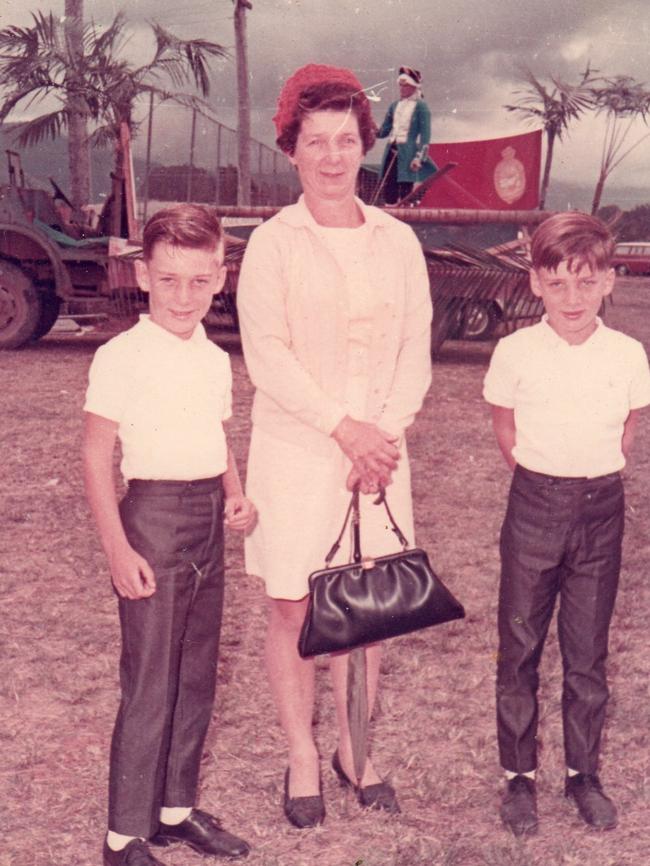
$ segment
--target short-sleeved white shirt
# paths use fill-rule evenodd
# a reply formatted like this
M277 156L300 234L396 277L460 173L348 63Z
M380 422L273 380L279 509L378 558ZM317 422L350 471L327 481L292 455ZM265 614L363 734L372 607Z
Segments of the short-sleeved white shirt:
M121 472L126 479L184 480L188 481L221 475L227 467L227 447L222 421L231 416L232 375L228 355L208 339L202 325L198 325L190 339L184 340L160 327L147 316L142 316L135 326L113 338L97 350L89 371L89 381L84 410L116 422L122 449Z
M646 352L640 342L618 331L607 328L599 318L597 330L581 345L570 345L543 319L540 323L517 331L499 341L494 351L484 383L483 397L491 404L514 409L516 444L512 451L517 463L530 470L559 477L596 477L620 470L626 464L621 446L624 425L630 411L650 404L650 373Z

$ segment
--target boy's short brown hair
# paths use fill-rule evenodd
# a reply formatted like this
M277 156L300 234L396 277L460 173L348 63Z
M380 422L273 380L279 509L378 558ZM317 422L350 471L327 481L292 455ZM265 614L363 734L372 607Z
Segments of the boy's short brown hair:
M156 212L147 222L143 231L143 256L146 261L150 260L156 243L163 242L175 246L196 249L211 249L224 247L224 236L220 221L213 207L188 203L169 206Z
M615 241L607 225L596 217L577 211L556 214L541 223L532 235L530 252L532 267L536 270L542 268L555 272L562 261L566 261L569 271L573 272L588 264L592 271L609 269L615 245Z

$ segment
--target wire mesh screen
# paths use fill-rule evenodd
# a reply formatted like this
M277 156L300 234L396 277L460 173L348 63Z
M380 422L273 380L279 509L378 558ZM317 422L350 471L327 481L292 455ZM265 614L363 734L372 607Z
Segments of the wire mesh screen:
M137 158L138 194L144 213L155 208L155 202L188 201L235 206L238 201L238 144L236 131L194 110L162 102L151 110L149 132L149 119L144 120L134 144L134 151ZM282 153L254 139L250 140L251 204L282 205L295 201L300 191L296 173Z

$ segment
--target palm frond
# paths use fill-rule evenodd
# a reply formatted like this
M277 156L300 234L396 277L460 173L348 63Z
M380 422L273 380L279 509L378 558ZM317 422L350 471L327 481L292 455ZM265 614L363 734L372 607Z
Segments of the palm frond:
M33 27L26 27L10 26L0 30L0 50L10 52L14 54L20 53L26 58L35 56L44 49L57 50L61 47L59 42L57 24L52 13L46 15L39 11L31 14L33 22Z
M92 147L99 147L103 148L109 146L113 146L116 140L117 132L114 126L104 125L94 130L89 137L89 142Z
M23 110L26 110L35 104L37 104L51 94L53 88L46 84L42 86L31 85L26 87L17 87L13 92L8 94L0 105L0 122L5 120L20 104Z
M591 89L595 106L598 112L605 112L617 117L640 117L645 123L650 113L650 91L647 90L646 85L628 76L621 75L600 80L600 86Z
M516 90L513 95L519 96L518 102L504 106L507 111L516 112L529 121L533 120L541 122L545 130L560 139L568 129L572 121L577 120L583 112L593 108L593 94L588 84L594 80L594 72L588 64L577 85L573 85L554 77L549 77L550 84L544 84L530 69L523 69L522 74L527 84L526 88Z
M91 63L93 58L99 58L105 60L114 56L119 49L124 37L124 32L126 20L124 13L120 10L115 16L110 25L101 32L93 25L91 35L91 49L87 58Z
M49 139L54 140L60 136L67 127L67 116L65 110L61 109L38 117L32 120L19 123L14 128L17 135L18 143L24 147L37 145Z
M212 57L225 58L229 56L227 49L216 43L203 39L183 40L168 31L156 22L150 22L156 41L156 48L153 60L148 65L149 73L164 70L169 74L173 83L179 86L191 81L204 97L209 94L210 85L208 59Z
M150 86L147 91L153 94L160 102L171 102L182 107L195 111L200 115L212 121L218 121L213 108L209 103L200 97L189 94L185 94Z
M27 27L10 26L0 31L0 120L5 120L19 105L23 109L55 93L61 107L20 125L19 137L22 144L32 144L58 136L67 124L66 106L71 96L85 108L89 118L97 125L92 137L93 143L100 145L116 139L116 131L124 121L135 134L138 127L133 115L136 102L142 96L153 92L163 101L169 100L210 117L210 107L199 97L184 93L184 89L196 90L204 97L210 92L210 59L229 56L225 47L204 39L182 40L156 23L150 24L156 43L153 59L139 67L120 55L126 41L126 18L123 12L117 12L108 28L100 29L93 23L84 25L82 37L83 50L81 54L52 13L39 12L32 13L32 25Z

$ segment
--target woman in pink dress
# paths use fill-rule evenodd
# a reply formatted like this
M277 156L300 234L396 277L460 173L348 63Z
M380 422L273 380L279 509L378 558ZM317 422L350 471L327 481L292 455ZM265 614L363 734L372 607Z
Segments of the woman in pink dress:
M304 195L252 232L237 288L245 360L254 386L253 424L247 478L247 494L258 506L259 522L246 543L246 570L264 579L269 608L265 663L289 749L284 795L284 813L293 825L306 828L323 822L325 812L320 783L319 757L312 730L314 699L314 662L300 658L296 646L306 611L309 573L322 567L324 558L340 527L354 484L361 489L361 542L364 555L377 556L400 549L382 510L372 505L378 487L389 484L389 501L398 523L410 541L414 540L409 467L404 433L420 408L430 382L429 340L431 305L426 267L419 242L410 228L377 208L367 206L354 195L362 158L374 144L376 129L364 91L352 71L310 64L294 73L283 86L275 119L278 144L298 171ZM343 784L350 784L362 806L399 812L396 793L368 759L362 780L355 781L346 706L347 652L329 657L339 730L332 766ZM369 710L377 694L381 645L366 647ZM338 562L348 560L348 551L341 552Z

